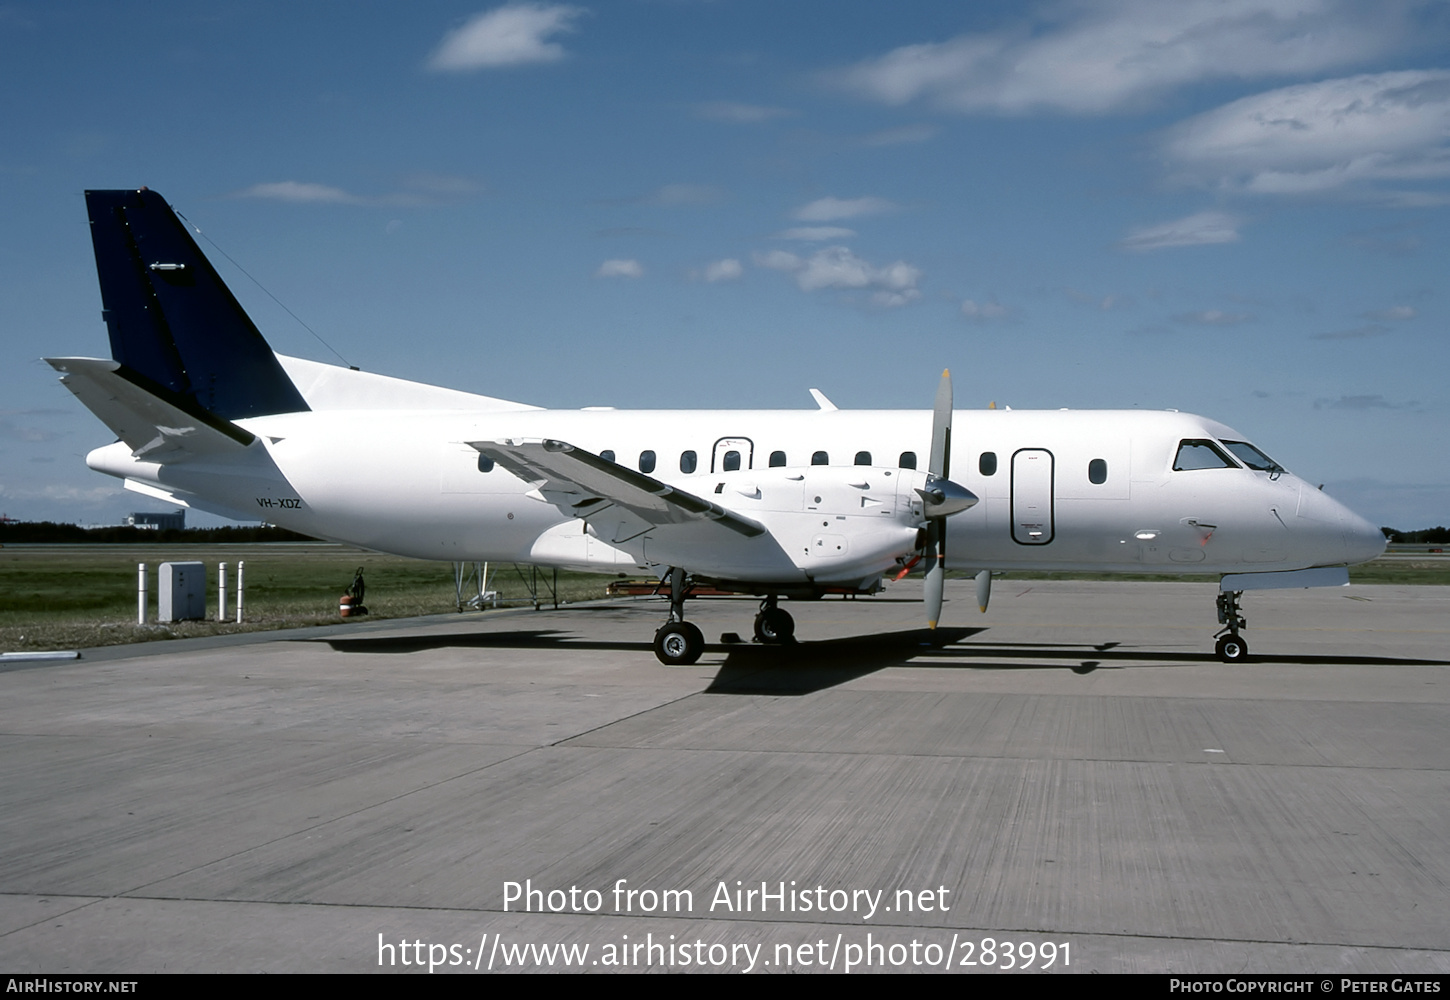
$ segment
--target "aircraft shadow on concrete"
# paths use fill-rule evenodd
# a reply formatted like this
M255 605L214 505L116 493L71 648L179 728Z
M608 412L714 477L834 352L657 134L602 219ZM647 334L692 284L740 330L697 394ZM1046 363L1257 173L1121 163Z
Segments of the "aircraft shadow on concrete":
M1066 669L1083 676L1101 669L1123 669L1138 665L1218 664L1216 656L1208 650L1168 650L1125 647L1113 641L1090 646L1070 643L962 643L988 628L942 627L935 630L913 629L770 646L738 641L707 645L706 656L724 650L725 657L706 693L802 695L834 687L888 667L912 665L933 669L992 671ZM450 648L650 652L651 643L591 640L569 630L531 629L490 632L473 631L414 635L357 636L303 641L323 642L339 653L407 654ZM1450 660L1371 656L1303 654L1299 655L1252 655L1249 664L1428 666L1450 666Z

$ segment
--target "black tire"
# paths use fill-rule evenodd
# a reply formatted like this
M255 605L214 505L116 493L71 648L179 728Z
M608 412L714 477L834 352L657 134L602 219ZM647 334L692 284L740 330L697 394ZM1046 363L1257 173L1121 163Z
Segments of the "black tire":
M1247 642L1240 636L1227 635L1220 638L1216 645L1216 653L1219 659L1226 663L1240 663L1247 660L1249 652Z
M655 653L661 663L672 666L685 666L695 663L703 652L705 643L702 632L692 622L669 622L656 632L654 642Z
M792 616L781 608L765 609L757 615L754 621L754 636L757 642L771 644L784 644L794 641L794 622Z

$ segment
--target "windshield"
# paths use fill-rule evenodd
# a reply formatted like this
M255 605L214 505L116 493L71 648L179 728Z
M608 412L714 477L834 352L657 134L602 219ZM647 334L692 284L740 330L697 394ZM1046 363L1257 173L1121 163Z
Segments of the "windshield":
M1253 445L1247 442L1226 440L1222 443L1235 457L1250 469L1274 473L1280 473L1286 471L1281 466Z
M1176 471L1190 471L1227 468L1236 468L1234 464L1212 441L1204 439L1186 439L1181 442L1172 467Z

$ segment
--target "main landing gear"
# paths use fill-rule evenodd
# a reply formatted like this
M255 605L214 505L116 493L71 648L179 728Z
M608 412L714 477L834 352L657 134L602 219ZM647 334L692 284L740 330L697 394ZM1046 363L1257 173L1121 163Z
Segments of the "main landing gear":
M687 666L696 662L704 650L705 641L703 634L698 627L684 619L684 605L686 593L686 573L682 567L672 567L669 574L670 592L670 610L667 622L657 630L654 639L654 647L657 658L663 663L670 666Z
M1240 634L1240 630L1246 627L1246 621L1242 616L1239 602L1242 596L1242 591L1221 591L1216 598L1218 619L1219 623L1225 627L1219 631L1215 651L1219 659L1226 663L1238 663L1246 661L1249 653L1248 644Z
M684 606L689 590L686 573L681 567L672 567L667 576L669 586L670 608L667 621L655 632L654 649L659 661L670 666L687 666L696 662L704 651L705 639L699 628L684 618ZM789 613L778 607L778 595L771 594L764 599L754 620L754 638L758 643L783 645L794 642L794 620Z
M768 644L787 644L794 641L794 621L790 614L777 606L777 595L771 594L761 602L760 609L754 620L754 637L757 642Z

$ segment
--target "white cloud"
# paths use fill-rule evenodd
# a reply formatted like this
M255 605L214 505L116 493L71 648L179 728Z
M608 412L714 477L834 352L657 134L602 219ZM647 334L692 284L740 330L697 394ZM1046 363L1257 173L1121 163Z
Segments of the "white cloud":
M636 260L632 259L609 259L601 263L596 273L596 277L615 278L638 278L643 276L644 270L641 264Z
M1189 119L1171 130L1163 149L1184 179L1231 190L1259 194L1304 194L1378 182L1413 182L1450 176L1450 71L1434 70L1364 75L1288 87L1251 96Z
M897 206L885 199L870 196L852 199L842 199L828 196L811 202L797 209L792 215L796 220L810 222L825 222L881 213L892 210Z
M702 118L737 124L755 124L787 117L793 117L799 113L785 108L762 106L726 101L716 101L697 104L694 108L697 115Z
M1232 215L1214 211L1205 211L1177 220L1133 230L1118 243L1125 249L1142 252L1177 247L1235 242L1241 239L1237 230L1240 221Z
M681 183L674 183L664 185L643 199L644 203L668 207L708 204L720 201L723 196L718 188L708 185Z
M902 305L921 297L917 286L922 272L917 268L901 260L878 269L843 246L832 246L820 250L809 257L803 257L780 250L754 255L756 265L793 274L800 290L810 292L826 289L874 289L871 301L875 304L888 307Z
M1178 322L1190 325L1209 326L1229 326L1238 325L1252 320L1254 316L1244 313L1231 313L1213 309L1193 311L1176 315L1172 318Z
M585 10L574 6L521 3L512 4L476 15L460 27L446 35L428 62L428 68L437 71L467 71L488 68L499 68L558 61L566 55L562 46L548 39L553 35L574 30L574 22Z
M299 203L343 203L350 204L359 203L361 199L339 188L320 184L291 181L256 184L234 193L232 197L254 198Z
M771 238L809 242L822 242L853 238L857 233L853 230L841 227L823 226L816 227L794 227L773 235Z
M1385 309L1376 310L1363 314L1367 319L1405 321L1415 318L1418 314L1414 307L1406 305L1396 305Z
M1108 0L1097 3L1061 2L1042 8L1037 18L997 32L966 34L944 41L903 46L834 74L834 82L872 99L896 106L917 100L955 111L1018 114L1042 109L1070 113L1102 113L1142 103L1173 88L1198 81L1303 74L1360 62L1388 49L1406 33L1408 4L1363 4L1342 0Z
M1002 319L1008 315L1008 309L994 300L986 303L978 303L971 299L963 300L960 310L963 316L978 322L983 322Z
M743 273L743 267L738 259L728 258L712 262L706 266L703 272L704 281L711 283L739 279Z

